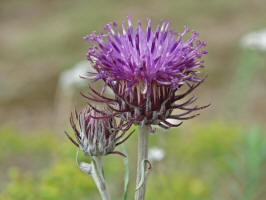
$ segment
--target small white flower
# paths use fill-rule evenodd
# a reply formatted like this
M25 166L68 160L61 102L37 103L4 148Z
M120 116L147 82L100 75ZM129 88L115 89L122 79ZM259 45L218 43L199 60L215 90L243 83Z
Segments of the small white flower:
M262 30L249 33L243 36L240 42L240 45L244 48L248 48L256 50L265 51L266 51L266 29L262 29Z
M88 61L82 61L80 62L79 62L72 68L65 71L60 74L59 82L60 88L62 88L68 90L72 90L72 87L82 87L87 85L87 81L79 77L86 75L86 73L90 71L91 72L95 71L91 65Z
M87 86L88 82L88 81L82 78L81 77L81 76L85 77L88 76L87 72L96 72L96 70L95 70L90 62L86 60L87 61L81 61L76 64L72 68L62 72L60 75L58 84L60 88L66 91L72 92L76 88L81 88ZM108 87L105 90L105 94L111 96L109 95L114 95L112 90Z
M148 159L151 161L157 161L157 162L162 160L164 158L165 154L164 150L157 147L153 147L149 149L148 154Z

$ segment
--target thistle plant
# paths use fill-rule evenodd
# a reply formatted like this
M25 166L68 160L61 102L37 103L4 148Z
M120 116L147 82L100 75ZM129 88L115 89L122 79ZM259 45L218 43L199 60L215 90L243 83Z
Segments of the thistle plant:
M199 115L198 111L209 106L190 106L198 99L193 96L185 100L185 98L195 90L205 79L199 76L200 70L203 66L202 56L208 52L202 49L206 46L205 42L197 39L199 34L195 31L185 40L186 35L190 30L186 27L182 34L169 29L169 22L164 21L153 31L151 27L151 20L147 19L147 28L143 29L140 21L135 30L129 16L127 26L123 21L121 33L116 21L105 25L105 33L99 33L93 32L83 38L89 42L90 47L86 57L92 64L96 72L89 72L85 78L95 81L101 80L105 83L102 91L98 92L89 85L89 90L87 95L81 94L90 101L101 103L107 112L101 111L89 102L88 104L91 111L98 113L89 117L83 117L88 125L91 119L96 125L98 120L102 120L115 121L118 117L122 122L118 129L125 127L127 131L132 124L138 125L138 157L135 200L145 200L146 183L148 171L151 167L148 157L148 148L149 134L154 132L153 125L157 125L165 129L180 126L184 120L191 119ZM100 156L112 153L114 148L109 142L103 148L105 153ZM114 94L114 98L104 95L107 88L111 89ZM105 124L98 131L103 132L108 129L104 128ZM98 133L93 137L99 137L99 142L102 133ZM87 151L87 145L84 154L91 156ZM73 119L71 123L76 135L75 126L73 126ZM82 150L82 144L76 143ZM173 118L178 123L171 123ZM111 138L116 138L115 133ZM76 136L78 141L80 142L80 138ZM86 126L87 130L92 127Z

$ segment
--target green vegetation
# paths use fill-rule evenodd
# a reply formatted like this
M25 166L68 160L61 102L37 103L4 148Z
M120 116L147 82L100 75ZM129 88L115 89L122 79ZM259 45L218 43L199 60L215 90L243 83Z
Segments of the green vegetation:
M218 122L207 124L196 125L188 131L182 129L173 129L169 132L163 132L151 137L151 146L157 146L166 150L166 156L164 160L158 163L153 163L153 171L150 176L147 193L147 200L173 199L182 200L210 200L214 198L224 200L231 196L240 200L254 200L264 193L262 181L266 178L264 167L266 162L266 138L265 133L257 127L247 130L235 125ZM67 139L55 137L50 133L22 134L9 127L1 127L0 132L0 147L7 150L1 152L0 162L9 169L1 169L4 173L8 173L8 178L2 186L0 200L58 200L89 199L98 199L97 190L91 178L80 171L75 162L75 147ZM123 193L123 177L120 173L123 169L123 159L115 155L105 157L104 162L107 181L112 182L111 187L112 196L118 198ZM135 134L127 145L128 153L133 154L135 150L136 140ZM129 185L129 200L132 196L135 184L132 178ZM18 157L30 160L19 163L12 163L12 159L17 161ZM131 174L135 174L135 167L130 165ZM85 160L90 161L80 154L79 161Z

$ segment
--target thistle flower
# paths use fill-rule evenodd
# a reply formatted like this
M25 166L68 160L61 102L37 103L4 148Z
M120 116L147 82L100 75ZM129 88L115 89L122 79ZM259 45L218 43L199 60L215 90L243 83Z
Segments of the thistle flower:
M113 91L115 95L113 99L103 96L104 88L102 94L92 89L88 96L84 95L87 99L99 102L105 102L107 106L123 119L134 123L138 125L147 125L152 132L150 125L156 124L164 128L174 127L179 126L182 122L176 125L169 122L167 119L185 120L190 119L198 115L198 114L187 116L191 112L202 109L208 106L187 108L187 106L195 102L197 98L193 97L181 103L176 103L184 98L202 83L204 79L198 76L199 68L203 68L201 57L208 52L202 49L207 43L197 39L198 33L193 31L191 36L186 40L183 39L189 30L186 26L183 33L178 33L169 29L169 23L163 22L153 31L151 27L151 20L147 18L147 27L146 32L143 28L140 21L134 31L130 17L128 17L128 25L126 29L124 21L122 24L122 33L119 32L118 25L114 22L105 26L106 33L97 34L94 32L84 38L90 43L90 48L87 54L87 58L92 62L97 73L89 72L94 75L89 79L102 80L106 83L105 87L109 86ZM181 94L176 94L184 84L188 87L187 91ZM171 114L175 108L184 111L182 114Z
M125 133L129 129L131 124L120 121L119 126L114 118L102 117L107 114L102 111L97 112L89 107L84 108L79 114L75 111L75 116L77 121L78 127L74 121L74 118L71 112L70 122L76 139L75 141L66 131L65 133L72 143L81 149L85 155L90 156L100 156L117 153L116 154L124 155L120 152L114 151L115 147L126 141L129 137L134 131L126 136Z

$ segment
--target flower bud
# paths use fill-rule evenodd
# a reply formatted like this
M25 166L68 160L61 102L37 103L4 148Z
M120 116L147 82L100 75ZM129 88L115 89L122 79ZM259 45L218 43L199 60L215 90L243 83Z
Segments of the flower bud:
M99 111L98 109L94 110L88 107L84 108L79 114L75 111L75 117L77 122L75 124L73 114L71 113L70 121L76 140L75 140L66 132L67 137L71 140L71 142L81 149L85 155L90 156L101 156L114 153L122 154L122 153L114 151L115 147L123 142L128 139L132 132L125 137L125 132L129 129L131 124L121 121L119 125L117 125L116 121L113 117L108 117L108 113L104 113L103 111Z

